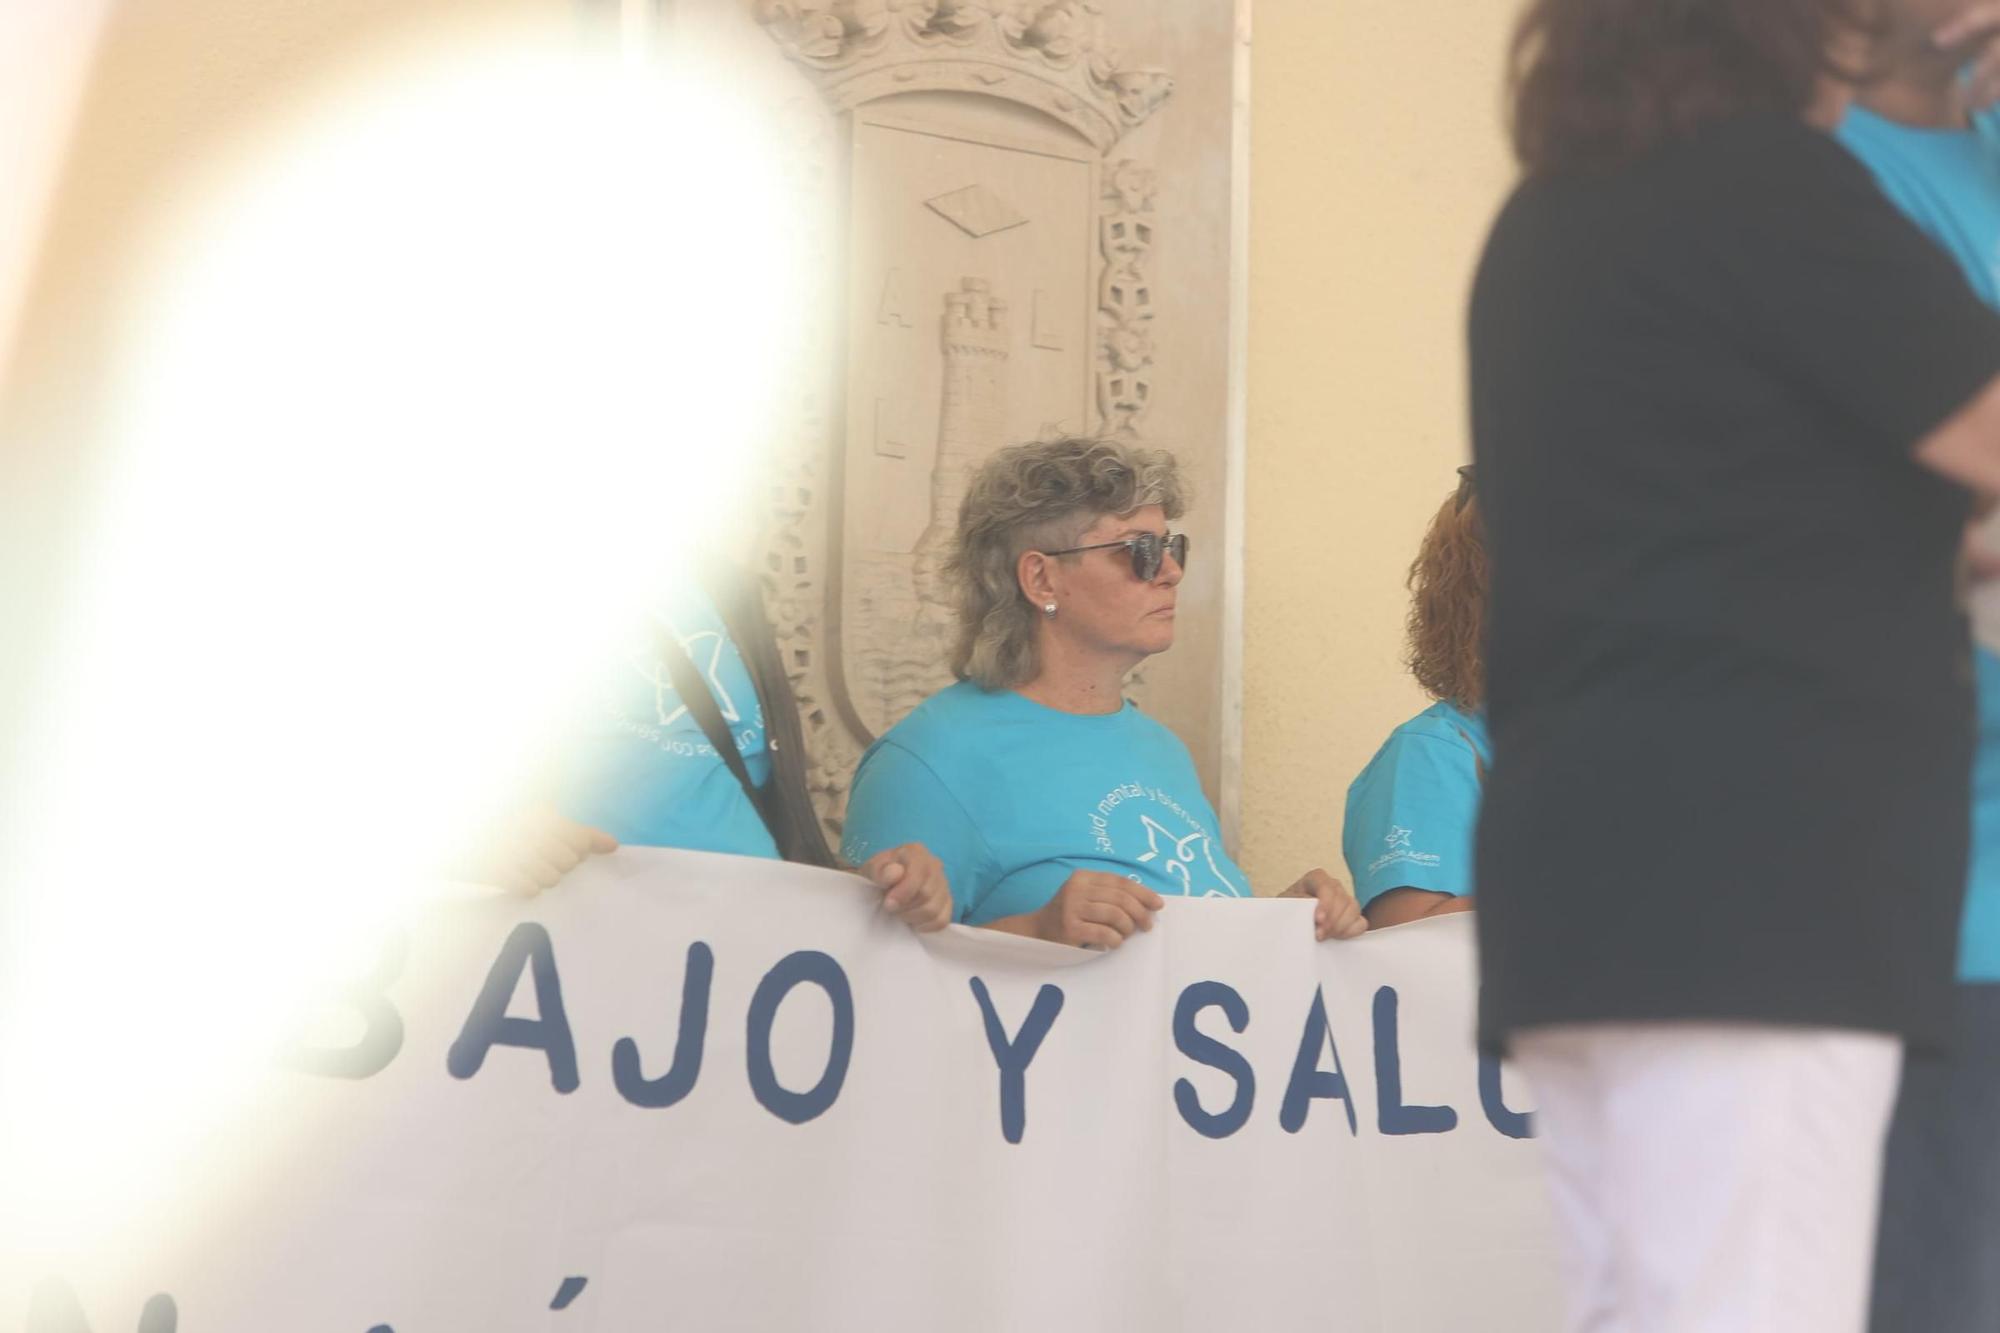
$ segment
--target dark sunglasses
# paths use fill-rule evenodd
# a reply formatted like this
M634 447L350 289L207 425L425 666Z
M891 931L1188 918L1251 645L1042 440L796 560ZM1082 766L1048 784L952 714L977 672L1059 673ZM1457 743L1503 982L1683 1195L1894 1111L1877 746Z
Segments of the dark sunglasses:
M1150 581L1158 575L1165 556L1170 554L1181 569L1185 571L1189 549L1189 537L1185 534L1172 534L1165 536L1148 532L1117 541L1044 552L1050 557L1123 547L1130 551L1133 574L1142 581Z

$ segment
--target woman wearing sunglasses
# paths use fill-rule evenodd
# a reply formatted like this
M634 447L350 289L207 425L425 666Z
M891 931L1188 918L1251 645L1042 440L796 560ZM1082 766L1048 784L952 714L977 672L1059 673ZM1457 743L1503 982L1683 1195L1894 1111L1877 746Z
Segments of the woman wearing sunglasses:
M1408 666L1434 703L1395 729L1347 792L1343 847L1357 896L1372 926L1381 927L1472 909L1472 849L1484 779L1493 757L1485 726L1483 641L1488 568L1471 466L1460 468L1460 486L1434 516L1411 569Z
M1064 439L1002 449L980 468L963 502L951 575L957 588L959 633L951 664L960 681L925 702L871 747L858 771L845 825L845 854L861 862L877 849L920 841L944 862L958 921L1077 946L1113 948L1137 930L1149 929L1165 895L1247 898L1251 886L1221 844L1219 824L1180 739L1123 697L1124 680L1143 660L1173 643L1177 590L1189 552L1187 538L1168 528L1185 508L1181 481L1172 455L1108 440ZM1289 892L1318 899L1315 928L1319 938L1350 937L1367 929L1358 907L1339 881L1315 869Z

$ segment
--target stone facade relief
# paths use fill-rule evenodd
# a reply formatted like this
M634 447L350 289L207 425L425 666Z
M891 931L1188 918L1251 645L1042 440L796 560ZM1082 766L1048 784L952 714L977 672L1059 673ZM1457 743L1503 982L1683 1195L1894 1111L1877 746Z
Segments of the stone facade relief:
M842 478L836 684L862 734L878 735L951 678L945 664L955 629L945 570L960 504L974 468L1000 446L1050 432L1094 429L1091 362L1083 355L1093 318L1091 239L1095 225L1094 163L1084 155L1006 141L1002 135L873 108L854 116L849 171L855 207L848 229L849 287L855 298L845 335L848 422ZM900 296L891 319L859 302L891 273ZM883 419L898 422L909 448L884 447Z
M984 280L965 278L960 291L946 294L941 335L944 368L941 419L926 508L928 519L913 548L907 551L862 544L848 562L851 614L844 622L843 645L847 654L846 678L854 708L877 734L953 679L946 665L956 624L945 567L951 555L956 514L978 462L1003 443L1009 355L1006 303L991 296Z
M881 97L917 89L960 89L1030 105L1073 127L1100 155L1155 112L1173 89L1166 72L1127 66L1108 38L1100 4L1090 0L757 0L755 14L789 57L820 74L823 91L839 109L850 110Z
M1139 434L1152 399L1154 172L1138 161L1105 154L1164 101L1173 83L1160 71L1126 68L1108 40L1099 5L1087 0L754 0L753 12L782 51L809 74L834 113L842 151L829 158L845 183L844 255L837 256L845 307L835 399L817 412L825 431L804 430L772 496L766 563L780 643L799 693L820 809L836 830L853 768L868 743L951 678L946 661L957 626L944 572L959 505L974 467L999 446L1057 432Z
M1134 435L1150 404L1153 349L1151 322L1155 311L1146 270L1153 242L1155 173L1127 159L1116 164L1106 175L1104 194L1107 210L1099 220L1103 269L1099 290L1100 337L1097 394L1100 419L1107 434Z

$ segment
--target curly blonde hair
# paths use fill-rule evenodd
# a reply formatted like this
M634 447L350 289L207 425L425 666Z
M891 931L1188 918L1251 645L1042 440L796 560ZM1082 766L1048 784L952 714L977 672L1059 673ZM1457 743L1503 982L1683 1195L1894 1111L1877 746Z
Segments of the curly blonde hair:
M950 662L954 674L989 689L1012 688L1035 678L1040 667L1035 628L1037 613L1019 586L1017 567L1021 555L1031 550L1067 548L1104 515L1124 516L1148 505L1160 505L1171 520L1185 512L1186 496L1175 459L1168 452L1101 438L1063 438L1003 448L990 457L974 475L960 510L956 544L947 571L956 591L959 631Z
M1449 702L1468 712L1479 712L1485 701L1483 642L1489 570L1478 503L1467 483L1435 513L1407 577L1412 599L1407 621L1408 641L1406 664L1420 685L1435 699Z

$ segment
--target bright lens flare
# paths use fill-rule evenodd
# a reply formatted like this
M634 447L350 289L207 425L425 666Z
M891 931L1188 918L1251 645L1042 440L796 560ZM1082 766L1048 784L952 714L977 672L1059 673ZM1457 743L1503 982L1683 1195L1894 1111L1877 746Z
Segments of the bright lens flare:
M394 75L328 100L201 191L158 249L155 298L132 317L88 568L29 748L35 793L6 818L15 878L0 947L0 1253L54 1253L158 1204L180 1143L212 1130L304 997L408 903L410 875L519 793L578 684L697 549L743 543L753 477L789 385L806 293L786 236L800 210L779 152L741 97L676 65L636 69L547 42L402 58Z

